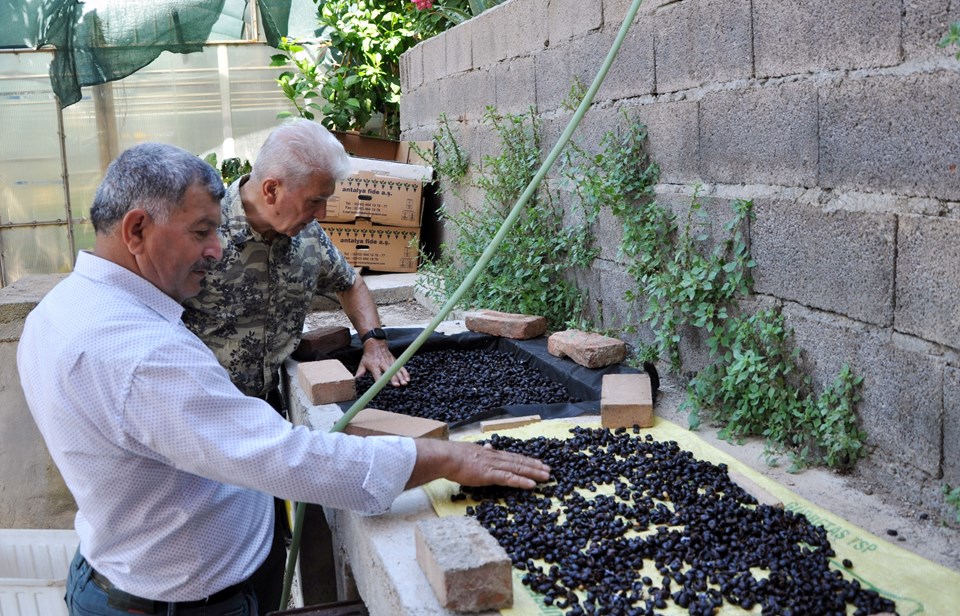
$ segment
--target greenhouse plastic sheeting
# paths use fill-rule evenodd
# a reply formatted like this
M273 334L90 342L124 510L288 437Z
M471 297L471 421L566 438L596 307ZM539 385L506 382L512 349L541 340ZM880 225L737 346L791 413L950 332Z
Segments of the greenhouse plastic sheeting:
M64 107L81 100L81 87L102 84L128 76L150 63L163 52L191 53L200 51L227 5L232 7L247 0L157 0L150 2L137 0L0 0L0 48L37 48L53 45L55 52L50 67L51 87ZM261 23L268 44L275 47L287 32L291 0L257 0Z
M608 374L640 373L637 369L621 364L598 369L585 368L566 358L555 357L547 352L547 336L526 340L503 338L475 332L466 332L448 335L434 332L417 351L417 354L448 349L474 350L479 349L502 351L528 363L551 380L564 386L569 394L581 402L509 405L488 409L463 420L449 424L452 428L503 415L518 416L538 415L544 419L572 417L600 413L600 401L603 375ZM388 336L388 346L395 357L399 357L423 330L418 328L391 328L385 330ZM350 371L355 371L364 350L355 334L350 346L329 354L325 358L340 360ZM655 398L659 382L657 372L651 364L644 367L651 378L651 387ZM349 409L353 401L339 404L345 410Z

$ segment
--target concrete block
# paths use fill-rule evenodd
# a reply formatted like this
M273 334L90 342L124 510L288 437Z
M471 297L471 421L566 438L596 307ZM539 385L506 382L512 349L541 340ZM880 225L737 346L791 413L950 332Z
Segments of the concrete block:
M534 70L534 59L530 57L522 57L509 62L500 63L492 69L493 84L495 85L495 105L499 113L508 114L522 114L532 107L536 108L536 78Z
M653 17L655 40L657 90L661 93L672 92L692 88L700 85L697 73L697 60L695 47L696 9L695 2L679 2L664 8Z
M386 435L403 436L413 438L434 438L442 440L447 440L449 436L449 426L444 422L426 418L416 417L371 408L367 408L358 412L350 422L344 428L345 433L360 436L381 436Z
M756 218L751 227L751 251L757 265L753 271L755 291L837 313L880 326L892 325L894 308L894 269L897 250L896 241L896 217L891 214L876 214L864 212L826 211L815 205L777 199L759 199L755 201Z
M960 5L950 0L912 0L904 4L901 21L902 33L902 45L906 61L942 58L951 54L949 50L938 47L938 43L948 29L950 23L960 18Z
M608 73L595 98L595 102L624 99L654 93L656 88L653 26L651 20L642 20L633 24L628 32ZM617 34L619 25L584 38L578 43L580 57L591 60L582 64L589 65L589 76L581 75L584 87L588 87L602 64Z
M416 554L417 561L431 585L440 604L445 608L458 611L476 612L509 608L513 604L512 569L511 561L506 552L475 518L463 516L448 516L439 518L417 521L415 532Z
M530 415L532 416L515 417L493 420L481 421L480 426L481 432L494 432L521 427L540 422L542 418L538 415Z
M697 7L699 25L696 32L697 56L697 71L699 79L706 83L714 83L746 79L753 77L753 56L751 3L726 0L699 0Z
M424 44L419 44L410 49L401 56L401 91L405 93L413 90L419 87L423 84L424 76L423 58Z
M901 216L899 220L896 267L897 276L895 325L897 330L960 349L960 289L960 279L957 274L960 270L960 221L941 217Z
M496 94L496 83L494 79L492 69L478 69L456 75L447 79L458 79L452 82L452 87L457 88L461 101L460 112L463 120L479 122L482 118L488 106L494 103ZM448 112L447 117L452 121L459 119L459 117Z
M351 339L351 334L348 328L341 326L324 326L309 331L302 334L301 339L294 353L295 357L312 358L319 354L327 354L350 345Z
M960 134L960 71L939 71L927 74L877 76L844 82L836 87L822 89L820 95L820 183L825 188L861 189L873 192L893 192L901 195L960 200L960 169L956 141L945 136Z
M773 77L796 74L803 74L826 70L851 69L892 66L900 62L901 26L901 11L904 4L899 0L878 0L856 3L821 0L785 3L778 0L755 0L753 4L754 38L757 77Z
M548 44L547 17L547 2L506 2L492 7L469 21L474 68L487 67L509 58L533 54L546 48Z
M604 367L621 362L626 358L626 345L620 340L594 333L575 330L565 330L551 335L548 339L548 353L558 357L568 357L576 363L591 369Z
M593 288L599 289L594 294L600 305L602 326L608 329L619 330L628 325L635 325L640 322L640 316L646 308L646 303L642 298L629 300L625 299L628 292L639 292L636 281L626 272L622 264L612 261L595 261L593 268L599 281ZM648 326L640 326L641 336L645 333L650 334ZM653 342L652 334L646 341Z
M636 109L636 118L648 126L648 138L649 152L654 161L660 166L660 182L682 184L696 182L699 176L700 155L699 150L699 112L697 102L679 102L659 103L641 106Z
M427 83L440 80L447 76L446 49L446 31L428 39L416 46L422 48L423 58L423 81Z
M298 383L313 405L326 404L351 400L357 397L354 377L339 360L322 360L299 363L297 367L297 375Z
M445 39L446 43L446 64L447 74L450 75L471 70L473 67L472 44L472 38L467 30L468 26L464 23L447 30Z
M543 335L546 330L546 319L541 316L507 313L490 310L481 310L465 313L465 326L471 331L502 337L525 340Z
M858 373L865 377L862 387L863 399L858 409L863 426L868 435L868 442L877 444L881 452L896 465L907 465L931 477L939 476L943 444L943 389L945 361L933 354L937 349L920 350L902 347L903 342L879 333L863 339L854 365ZM899 486L903 491L909 494L909 486Z
M538 110L541 114L558 110L567 98L570 92L571 85L571 65L572 59L569 54L569 49L557 47L548 49L535 55L536 95ZM556 140L548 140L550 144Z
M960 486L960 369L953 367L948 367L945 371L944 377L943 462L943 482L953 487Z
M638 426L642 428L653 427L654 415L652 389L649 375L645 373L636 374L607 374L602 377L601 396L601 426L610 429Z
M584 2L577 0L549 0L547 14L548 37L551 46L557 46L570 39L580 37L591 31L599 29L603 23L602 2Z
M436 103L440 92L438 82L426 83L411 92L402 93L400 108L401 112L401 126L408 130L416 127L436 125L437 117L439 113Z
M503 57L508 58L535 54L547 48L550 44L548 28L548 2L543 0L532 2L507 2L493 7L502 10L502 20L501 25L505 27L496 34L504 40L504 49L508 50ZM491 10L487 9L480 17Z
M817 91L803 84L792 83L769 87L719 91L705 95L700 104L700 147L701 167L704 181L737 184L766 184L811 187L817 183L818 137Z
M861 426L867 434L867 444L875 448L868 466L885 465L900 467L896 472L908 475L938 476L940 467L944 381L944 359L935 355L933 345L908 345L908 336L893 337L885 330L834 315L789 304L784 307L788 326L793 330L796 346L803 350L801 357L803 370L812 376L817 393L833 382L841 366L846 362L854 373L864 378L861 388L862 399L856 408ZM891 490L898 490L910 501L910 484L890 485Z
M658 92L673 92L698 87L708 82L732 81L752 77L753 67L750 4L725 0L696 0L671 4L656 12L653 18L656 53L656 79Z

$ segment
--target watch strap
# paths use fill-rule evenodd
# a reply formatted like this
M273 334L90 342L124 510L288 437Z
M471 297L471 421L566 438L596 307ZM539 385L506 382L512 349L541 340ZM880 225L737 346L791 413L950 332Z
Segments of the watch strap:
M387 338L386 332L381 328L373 328L369 330L359 338L362 343L372 338L380 340L386 340Z

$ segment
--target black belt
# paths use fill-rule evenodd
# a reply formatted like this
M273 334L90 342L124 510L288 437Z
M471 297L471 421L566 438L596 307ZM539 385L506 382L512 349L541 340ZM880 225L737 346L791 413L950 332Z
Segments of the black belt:
M108 605L113 608L135 613L154 614L163 611L171 603L181 609L188 609L211 605L233 598L244 592L244 582L239 583L221 590L203 599L193 601L175 602L168 602L151 600L138 597L125 592L114 586L111 581L91 567L91 580L108 595Z

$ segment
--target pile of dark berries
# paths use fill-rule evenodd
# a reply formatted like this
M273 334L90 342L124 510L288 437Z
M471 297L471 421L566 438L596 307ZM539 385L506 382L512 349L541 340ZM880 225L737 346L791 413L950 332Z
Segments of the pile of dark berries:
M415 354L405 365L411 375L411 383L405 387L385 387L367 404L372 408L452 423L470 419L488 410L508 405L518 405L575 402L563 386L550 380L527 361L494 349L454 350L448 349ZM374 383L372 377L366 375L357 380L357 391L363 393Z
M850 606L856 616L895 611L895 604L829 566L834 553L823 526L813 526L804 516L781 508L762 505L729 478L726 466L698 460L671 441L661 442L620 429L614 431L576 427L569 439L534 438L526 441L497 435L487 441L494 447L537 457L552 466L552 480L528 491L497 487L463 488L452 500L474 499L477 503L466 508L507 550L515 567L526 572L521 580L545 602L569 615L653 615L673 604L695 615L714 615L724 604L769 615L846 615Z

